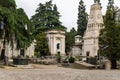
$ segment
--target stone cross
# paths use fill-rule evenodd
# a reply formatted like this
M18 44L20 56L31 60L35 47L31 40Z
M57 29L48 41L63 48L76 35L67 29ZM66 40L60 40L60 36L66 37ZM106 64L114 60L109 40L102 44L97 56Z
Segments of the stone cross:
M94 4L95 3L99 4L100 2L100 0L94 0Z

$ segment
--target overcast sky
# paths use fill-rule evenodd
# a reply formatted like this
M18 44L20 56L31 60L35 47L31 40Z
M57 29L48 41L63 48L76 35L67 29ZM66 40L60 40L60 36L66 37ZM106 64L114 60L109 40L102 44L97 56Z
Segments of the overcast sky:
M77 20L78 9L79 1L81 0L53 0L53 4L56 4L58 8L58 12L59 11L61 16L60 20L67 29L70 30L72 27L77 28L77 22L76 24ZM46 1L50 1L48 0L15 0L18 8L23 8L28 16L29 18L36 13L35 12L35 11L38 6L39 3L45 3ZM89 15L90 8L90 5L92 5L94 0L83 0L85 5L86 5L86 10ZM108 0L100 0L102 4L102 10L103 14L105 14L106 6L108 2ZM116 5L120 7L120 0L114 0L115 4Z

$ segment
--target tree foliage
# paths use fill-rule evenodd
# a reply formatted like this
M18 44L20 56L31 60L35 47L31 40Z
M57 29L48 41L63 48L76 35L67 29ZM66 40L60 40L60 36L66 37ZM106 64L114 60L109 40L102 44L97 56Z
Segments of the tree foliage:
M36 48L35 51L39 53L40 56L50 55L49 54L48 42L47 44L48 41L46 37L46 33L41 33L36 36L36 42L37 40L36 44Z
M0 4L2 7L6 7L10 9L13 9L14 8L15 10L16 6L15 0L0 0Z
M4 53L7 51L4 51L8 49L7 48L5 45L7 44L7 46L10 42L11 46L11 49L15 48L20 49L22 48L23 49L28 47L32 41L33 39L32 35L33 29L31 25L31 23L24 11L24 10L20 8L21 9L17 9L16 6L15 0L0 0L0 39L4 40L3 41L3 48L4 52L1 54L4 54L4 61L6 65L8 65L8 61L7 56L8 58L7 54L9 53ZM25 29L25 24L27 25L26 28L28 29ZM17 47L14 46L15 42L16 44Z
M65 37L66 37L65 39L65 43L66 49L65 47L66 52L67 52L71 51L71 47L75 44L75 36L77 35L77 31L73 28L69 31L71 32L66 32Z
M17 9L17 13L16 20L17 23L15 24L17 27L16 26L14 30L16 31L14 31L15 35L14 34L17 44L17 48L27 48L33 40L34 38L35 37L31 34L34 32L34 28L33 28L32 24L28 18L26 14L22 8L18 8L20 9Z
M34 26L35 26L35 30L34 34L36 37L36 41L37 43L35 51L36 49L36 51L41 53L41 55L45 55L49 53L48 47L47 43L48 45L48 41L44 38L46 38L44 33L42 32L48 32L46 31L54 29L61 30L66 30L66 29L62 24L59 19L60 17L60 13L59 13L56 5L54 4L52 4L52 0L49 1L44 4L41 3L37 6L39 6L36 10L35 16L34 14L31 19L31 20Z
M83 0L80 0L79 5L78 11L78 15L77 26L78 24L77 34L83 36L84 32L85 31L87 26L87 22L88 18L87 17L88 15L85 10L86 10Z
M36 34L38 34L49 30L54 29L66 30L66 29L59 20L60 16L60 14L57 9L57 6L54 4L52 4L52 0L49 1L44 4L40 3L39 6L36 11L35 15L32 16L31 20L33 24L34 25L36 30L35 33Z
M2 29L0 29L1 39L3 34L4 34L6 39L7 40L11 40L14 30L15 24L14 26L15 22L15 18L14 20L15 16L14 18L15 14L16 10L15 11L16 6L14 5L16 5L14 1L14 0L9 1L11 0L9 0L2 1L4 0L0 1L0 21L1 21L5 24L3 25L4 27L5 34ZM7 1L7 2L6 3L6 1Z
M116 60L119 59L120 59L120 51L119 53L120 47L120 25L116 25L115 14L116 16L116 10L115 12L113 7L109 8L111 7L109 7L106 12L105 19L105 23L104 21L105 25L105 28L101 30L100 36L99 39L99 53L103 53L101 54L105 56L112 62L112 68L116 68Z
M3 22L4 23L3 27L4 26L2 30L0 27L0 38L4 38L4 40L11 43L12 47L13 47L13 41L15 41L18 43L16 44L18 49L28 47L26 46L30 46L27 44L31 44L30 43L33 39L32 35L33 31L33 28L31 23L24 11L24 10L20 8L21 9L17 9L16 6L15 0L1 0L0 3L0 22ZM27 27L27 29L26 31L24 27L26 23Z

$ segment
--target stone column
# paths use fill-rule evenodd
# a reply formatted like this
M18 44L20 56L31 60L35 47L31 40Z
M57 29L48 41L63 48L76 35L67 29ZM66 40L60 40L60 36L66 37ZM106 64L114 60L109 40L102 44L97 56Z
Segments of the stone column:
M53 43L51 43L55 46L52 46L54 51L54 54L57 54L56 43L56 38L54 34L54 36Z
M51 45L54 45L53 41L53 37L54 36L50 35L50 42L49 40L50 44L49 47L50 45L50 52L52 55L54 51L53 50L54 47Z
M65 37L62 37L61 42L62 47L61 45L61 51L64 56L65 54Z

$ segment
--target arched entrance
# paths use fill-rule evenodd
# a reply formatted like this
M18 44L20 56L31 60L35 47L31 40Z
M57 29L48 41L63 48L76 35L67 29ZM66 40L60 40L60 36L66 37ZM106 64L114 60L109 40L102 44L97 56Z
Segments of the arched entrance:
M57 43L57 50L61 49L60 48L60 43Z

